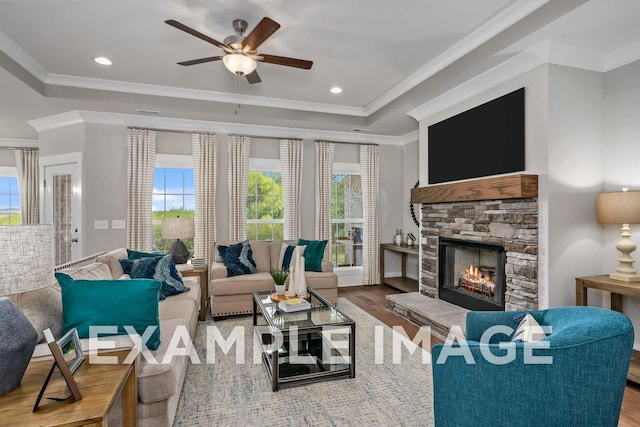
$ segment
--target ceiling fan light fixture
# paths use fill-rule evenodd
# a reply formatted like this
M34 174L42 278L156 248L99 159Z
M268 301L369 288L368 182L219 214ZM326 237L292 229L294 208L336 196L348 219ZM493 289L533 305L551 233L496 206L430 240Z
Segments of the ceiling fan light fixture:
M223 62L227 69L231 72L238 75L247 75L251 73L255 70L257 66L257 62L253 59L247 56L240 53L233 53L223 56Z

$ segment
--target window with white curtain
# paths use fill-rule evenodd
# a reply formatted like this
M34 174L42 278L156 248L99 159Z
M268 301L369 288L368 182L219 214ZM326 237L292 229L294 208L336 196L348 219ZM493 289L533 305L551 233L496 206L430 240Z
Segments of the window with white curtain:
M332 232L332 260L335 268L362 266L362 240L364 231L362 227L363 222L362 185L359 164L334 163L334 172L332 178L331 196Z
M7 167L5 168L0 168L0 225L21 224L20 200L16 168Z
M174 241L162 239L162 219L193 218L195 214L195 199L194 176L191 156L179 155L166 155L158 154L156 160L156 167L154 173L153 196L152 200L154 249L166 252L170 249ZM189 251L193 251L193 238L182 239Z
M247 238L251 240L283 240L284 228L284 201L282 183L281 167L279 159L261 159L251 158L250 163L250 168L248 180L247 203Z

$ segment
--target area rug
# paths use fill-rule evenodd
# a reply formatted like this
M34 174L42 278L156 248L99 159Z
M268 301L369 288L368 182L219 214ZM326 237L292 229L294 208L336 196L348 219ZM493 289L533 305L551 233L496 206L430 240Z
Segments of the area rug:
M176 426L250 425L255 426L344 426L377 425L393 426L412 425L433 426L433 400L431 366L425 362L420 348L412 354L402 346L399 355L400 363L393 363L393 345L392 330L344 298L339 298L337 307L356 322L356 377L326 381L286 388L272 393L270 379L264 365L253 363L252 316L235 317L220 321L199 322L196 332L195 345L203 364L189 364L174 424ZM215 325L225 338L238 326L244 327L245 348L244 364L236 364L236 348L231 348L226 355L220 350L215 353L215 363L205 363L206 327ZM384 363L376 363L376 345L379 360L383 358ZM378 329L376 341L375 325Z

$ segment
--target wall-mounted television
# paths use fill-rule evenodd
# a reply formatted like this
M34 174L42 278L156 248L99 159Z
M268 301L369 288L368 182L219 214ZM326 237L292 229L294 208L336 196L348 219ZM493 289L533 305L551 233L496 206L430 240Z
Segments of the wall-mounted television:
M433 184L521 171L525 170L525 89L522 88L432 125L428 127L428 184Z

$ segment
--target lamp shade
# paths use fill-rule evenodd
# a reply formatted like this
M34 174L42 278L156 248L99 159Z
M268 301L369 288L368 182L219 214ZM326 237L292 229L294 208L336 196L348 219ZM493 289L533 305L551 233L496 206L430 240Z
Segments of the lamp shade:
M243 54L237 53L233 53L223 56L223 62L227 69L233 73L241 75L248 75L256 69L257 65L255 60Z
M183 239L195 237L194 218L178 218L174 219L162 219L162 239Z
M600 224L640 224L640 191L622 191L618 192L598 193L596 201L597 211L597 219Z
M49 286L53 283L53 227L49 224L41 225L0 225L0 240L5 248L0 259L0 296L11 295L39 289Z

